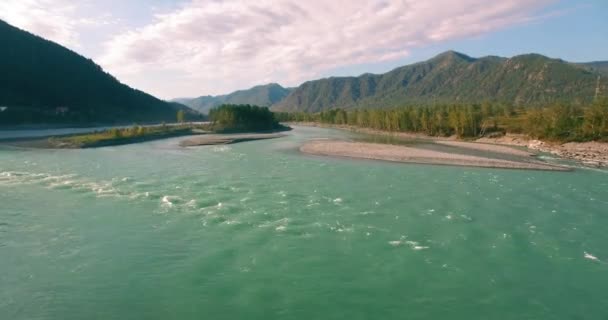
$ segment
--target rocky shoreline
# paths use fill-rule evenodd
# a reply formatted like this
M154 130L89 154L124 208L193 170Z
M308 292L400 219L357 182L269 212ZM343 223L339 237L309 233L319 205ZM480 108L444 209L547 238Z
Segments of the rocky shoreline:
M561 144L531 139L525 135L509 134L498 138L480 138L475 142L524 147L528 149L551 154L561 158L577 161L583 165L597 168L608 167L608 143L592 141L590 142L570 142Z

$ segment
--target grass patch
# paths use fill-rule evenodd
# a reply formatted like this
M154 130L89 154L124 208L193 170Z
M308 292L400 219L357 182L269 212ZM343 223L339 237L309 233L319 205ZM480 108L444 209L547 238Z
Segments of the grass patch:
M48 138L46 142L46 146L52 148L64 148L69 149L90 148L138 143L149 141L175 137L213 133L235 133L254 132L258 133L283 131L290 130L291 128L280 125L273 130L246 130L245 128L228 126L216 123L210 123L208 124L196 124L145 126L135 126L127 128L116 128L84 134L79 134Z
M87 148L135 143L187 135L199 134L206 129L199 125L162 125L158 126L135 126L128 128L115 128L107 130L84 134L71 135L60 137L52 137L48 139L49 145L56 148Z

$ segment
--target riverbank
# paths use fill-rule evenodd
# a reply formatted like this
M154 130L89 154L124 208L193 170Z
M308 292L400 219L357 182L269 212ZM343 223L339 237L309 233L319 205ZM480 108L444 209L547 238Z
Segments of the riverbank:
M169 126L164 125L143 127L139 126L124 128L118 128L104 129L97 132L25 137L20 137L0 139L0 143L11 146L30 148L63 149L80 149L124 145L185 136L192 136L193 138L181 141L180 145L185 147L194 146L228 144L257 140L277 138L286 136L277 132L292 130L288 127L281 127L277 130L261 132L233 133L222 133L225 131L232 132L223 128L221 132L217 132L211 125L192 125L188 124Z
M97 132L82 134L75 134L54 136L7 139L2 141L3 144L19 147L34 148L59 149L77 149L94 148L139 143L176 137L202 134L204 133L192 128L165 128L157 127L152 129L141 127L134 127L125 129L114 129Z
M495 138L489 138L485 137L470 141L463 141L454 136L448 137L435 137L417 133L403 132L391 132L351 126L345 125L330 125L306 122L297 125L340 129L358 133L390 136L403 139L415 139L430 140L436 143L455 146L489 152L524 156L529 155L533 156L541 153L549 153L561 158L576 161L583 165L593 167L608 167L608 143L602 142L575 142L561 143L541 141L533 139L525 135L517 134L507 134L503 136Z
M314 155L343 157L363 159L380 160L395 162L410 163L477 167L496 168L540 170L553 171L571 171L570 168L543 163L536 161L517 161L444 152L397 145L331 140L313 140L303 145L300 149L301 152Z
M127 128L135 125L145 127L151 127L164 125L169 126L183 126L185 123L173 122L162 122L155 121L151 122L140 122L134 123L134 122L94 123L54 123L32 124L6 125L0 125L0 134L7 131L14 131L37 130L41 131L48 130L73 129L85 129L108 128ZM208 121L186 121L186 125L201 125L208 124Z

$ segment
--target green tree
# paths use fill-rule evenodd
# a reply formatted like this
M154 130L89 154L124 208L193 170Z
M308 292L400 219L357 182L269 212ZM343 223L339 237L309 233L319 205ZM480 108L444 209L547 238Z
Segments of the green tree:
M177 122L179 123L183 123L185 120L185 112L183 110L179 110L178 112L177 110L177 116L176 114Z
M120 138L124 135L123 134L121 130L116 128L112 128L109 132L111 137L114 138Z
M589 139L604 139L608 138L608 98L604 98L597 101L589 108L585 110L583 123L582 126L582 131L583 135Z

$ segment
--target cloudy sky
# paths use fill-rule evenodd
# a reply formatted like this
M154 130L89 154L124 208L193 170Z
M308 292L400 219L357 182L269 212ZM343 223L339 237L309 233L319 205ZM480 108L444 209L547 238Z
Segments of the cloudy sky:
M246 0L0 0L0 18L14 25L64 45L95 61L123 82L165 99L225 93L263 83L277 82L285 86L295 86L304 81L328 76L355 75L367 72L384 72L401 65L427 59L445 50L452 49L474 56L493 55L510 56L523 53L535 52L572 61L608 60L608 0L504 0L498 1L476 0L331 0Z

